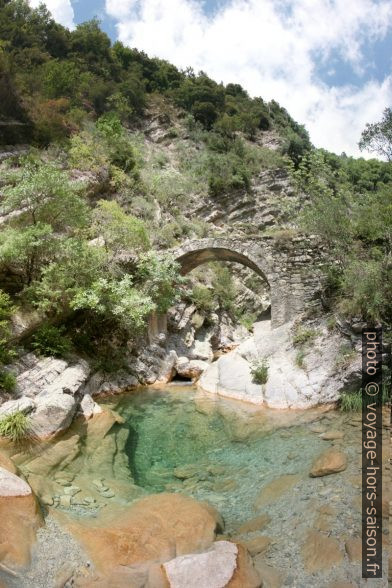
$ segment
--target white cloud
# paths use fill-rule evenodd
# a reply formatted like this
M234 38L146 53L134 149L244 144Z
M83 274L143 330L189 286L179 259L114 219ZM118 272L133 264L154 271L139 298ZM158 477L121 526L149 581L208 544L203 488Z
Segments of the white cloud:
M70 0L44 0L43 2L51 13L54 19L62 25L71 29L75 28L74 17L74 13L72 5ZM42 0L29 0L30 5L34 8L37 8L42 2Z
M201 3L191 0L106 0L106 11L117 20L118 37L124 43L168 60L183 68L191 65L197 71L201 69L218 81L240 83L254 96L259 95L268 100L275 99L286 108L295 119L306 125L315 144L339 152L358 154L357 143L365 123L379 119L384 108L392 102L392 77L387 78L382 82L369 80L358 87L348 86L332 87L325 84L318 75L317 67L321 60L328 70L330 57L338 55L359 74L366 70L366 43L383 38L392 26L392 3L388 0L233 0L223 5L209 18L203 13Z

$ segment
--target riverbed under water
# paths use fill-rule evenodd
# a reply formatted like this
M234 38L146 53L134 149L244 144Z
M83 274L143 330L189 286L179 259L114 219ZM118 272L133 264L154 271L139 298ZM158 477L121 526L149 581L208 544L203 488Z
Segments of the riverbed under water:
M248 540L257 537L260 532L253 532L246 536L238 536L238 526L261 513L268 513L272 520L260 533L271 538L271 544L262 559L281 573L282 585L297 587L327 587L334 581L352 582L353 586L361 586L359 562L350 562L345 547L347 540L360 537L361 472L360 417L356 415L323 410L293 411L270 411L202 394L193 386L171 386L161 389L145 389L101 402L105 415L86 424L77 424L54 444L33 448L16 457L22 470L44 502L72 517L95 520L105 511L127 505L143 495L164 492L181 492L198 500L210 502L222 514L225 524L225 535L238 540ZM303 547L313 529L337 540L342 557L336 563L321 570L306 570ZM312 463L318 455L332 445L344 451L348 458L348 467L344 472L318 478L308 476ZM343 440L327 441L320 438L321 431L339 430L345 434ZM108 409L120 416L115 423L105 417Z

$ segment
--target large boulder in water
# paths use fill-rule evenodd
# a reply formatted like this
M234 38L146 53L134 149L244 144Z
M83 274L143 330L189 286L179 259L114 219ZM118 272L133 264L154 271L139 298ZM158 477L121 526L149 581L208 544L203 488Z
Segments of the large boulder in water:
M216 531L222 523L218 513L210 506L179 494L161 493L138 500L128 507L124 507L115 512L102 514L96 524L63 520L73 534L86 549L98 570L108 582L116 582L120 574L124 581L124 585L132 585L133 581L141 576L147 578L151 568L182 555L208 550L214 543Z

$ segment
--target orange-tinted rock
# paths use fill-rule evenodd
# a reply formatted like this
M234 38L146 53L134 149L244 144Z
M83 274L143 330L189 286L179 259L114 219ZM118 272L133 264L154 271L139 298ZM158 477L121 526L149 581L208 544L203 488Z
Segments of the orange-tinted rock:
M137 565L147 562L165 562L180 555L203 551L211 546L215 538L215 531L219 523L213 509L195 501L194 499L177 494L168 494L165 493L146 497L134 503L129 507L120 509L115 513L103 515L99 522L95 525L81 521L68 523L70 530L85 547L98 570L107 575L109 571L121 566Z
M249 552L253 556L257 555L266 551L271 543L271 538L264 536L259 536L252 539L248 540L241 541L241 543Z
M225 588L260 588L261 584L259 575L253 564L252 560L247 551L241 544L237 544L238 550L236 569L232 578Z
M17 468L13 461L4 453L0 451L0 467L4 468L5 469L14 474L17 474L18 472Z
M346 542L345 547L348 557L351 562L360 561L362 558L362 543L361 539L357 538L353 538L351 539L350 539Z
M11 569L25 567L30 563L31 549L36 539L36 531L42 523L42 519L37 502L28 484L20 478L7 470L0 467L0 562Z
M329 449L317 457L312 466L310 474L311 477L319 477L336 473L343 471L347 468L347 458L345 454L340 451L333 449Z
M238 527L237 532L239 534L246 534L252 532L261 530L271 522L271 517L267 514L263 514L253 518L247 521Z
M328 569L339 563L343 560L343 554L339 548L338 542L333 538L313 530L310 530L308 534L306 541L302 549L302 554L304 561L305 567L308 572L315 572L315 571Z
M281 476L265 485L259 495L255 502L255 508L257 509L275 501L297 484L301 477L300 475L291 475L289 474Z
M262 555L255 557L254 562L255 568L259 575L261 582L261 586L264 588L281 588L283 584L283 578L281 574L271 566L267 564Z

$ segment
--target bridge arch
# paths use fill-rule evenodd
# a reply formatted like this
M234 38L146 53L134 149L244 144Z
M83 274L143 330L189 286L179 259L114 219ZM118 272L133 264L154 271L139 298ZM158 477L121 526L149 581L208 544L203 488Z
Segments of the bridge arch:
M273 327L285 321L282 314L282 307L283 301L279 295L279 287L276 281L276 273L270 251L262 247L260 243L244 242L227 239L203 239L186 242L178 248L172 251L177 261L180 265L182 275L185 275L200 265L213 261L226 261L239 263L251 269L262 278L268 285L270 289L271 301L271 320Z

